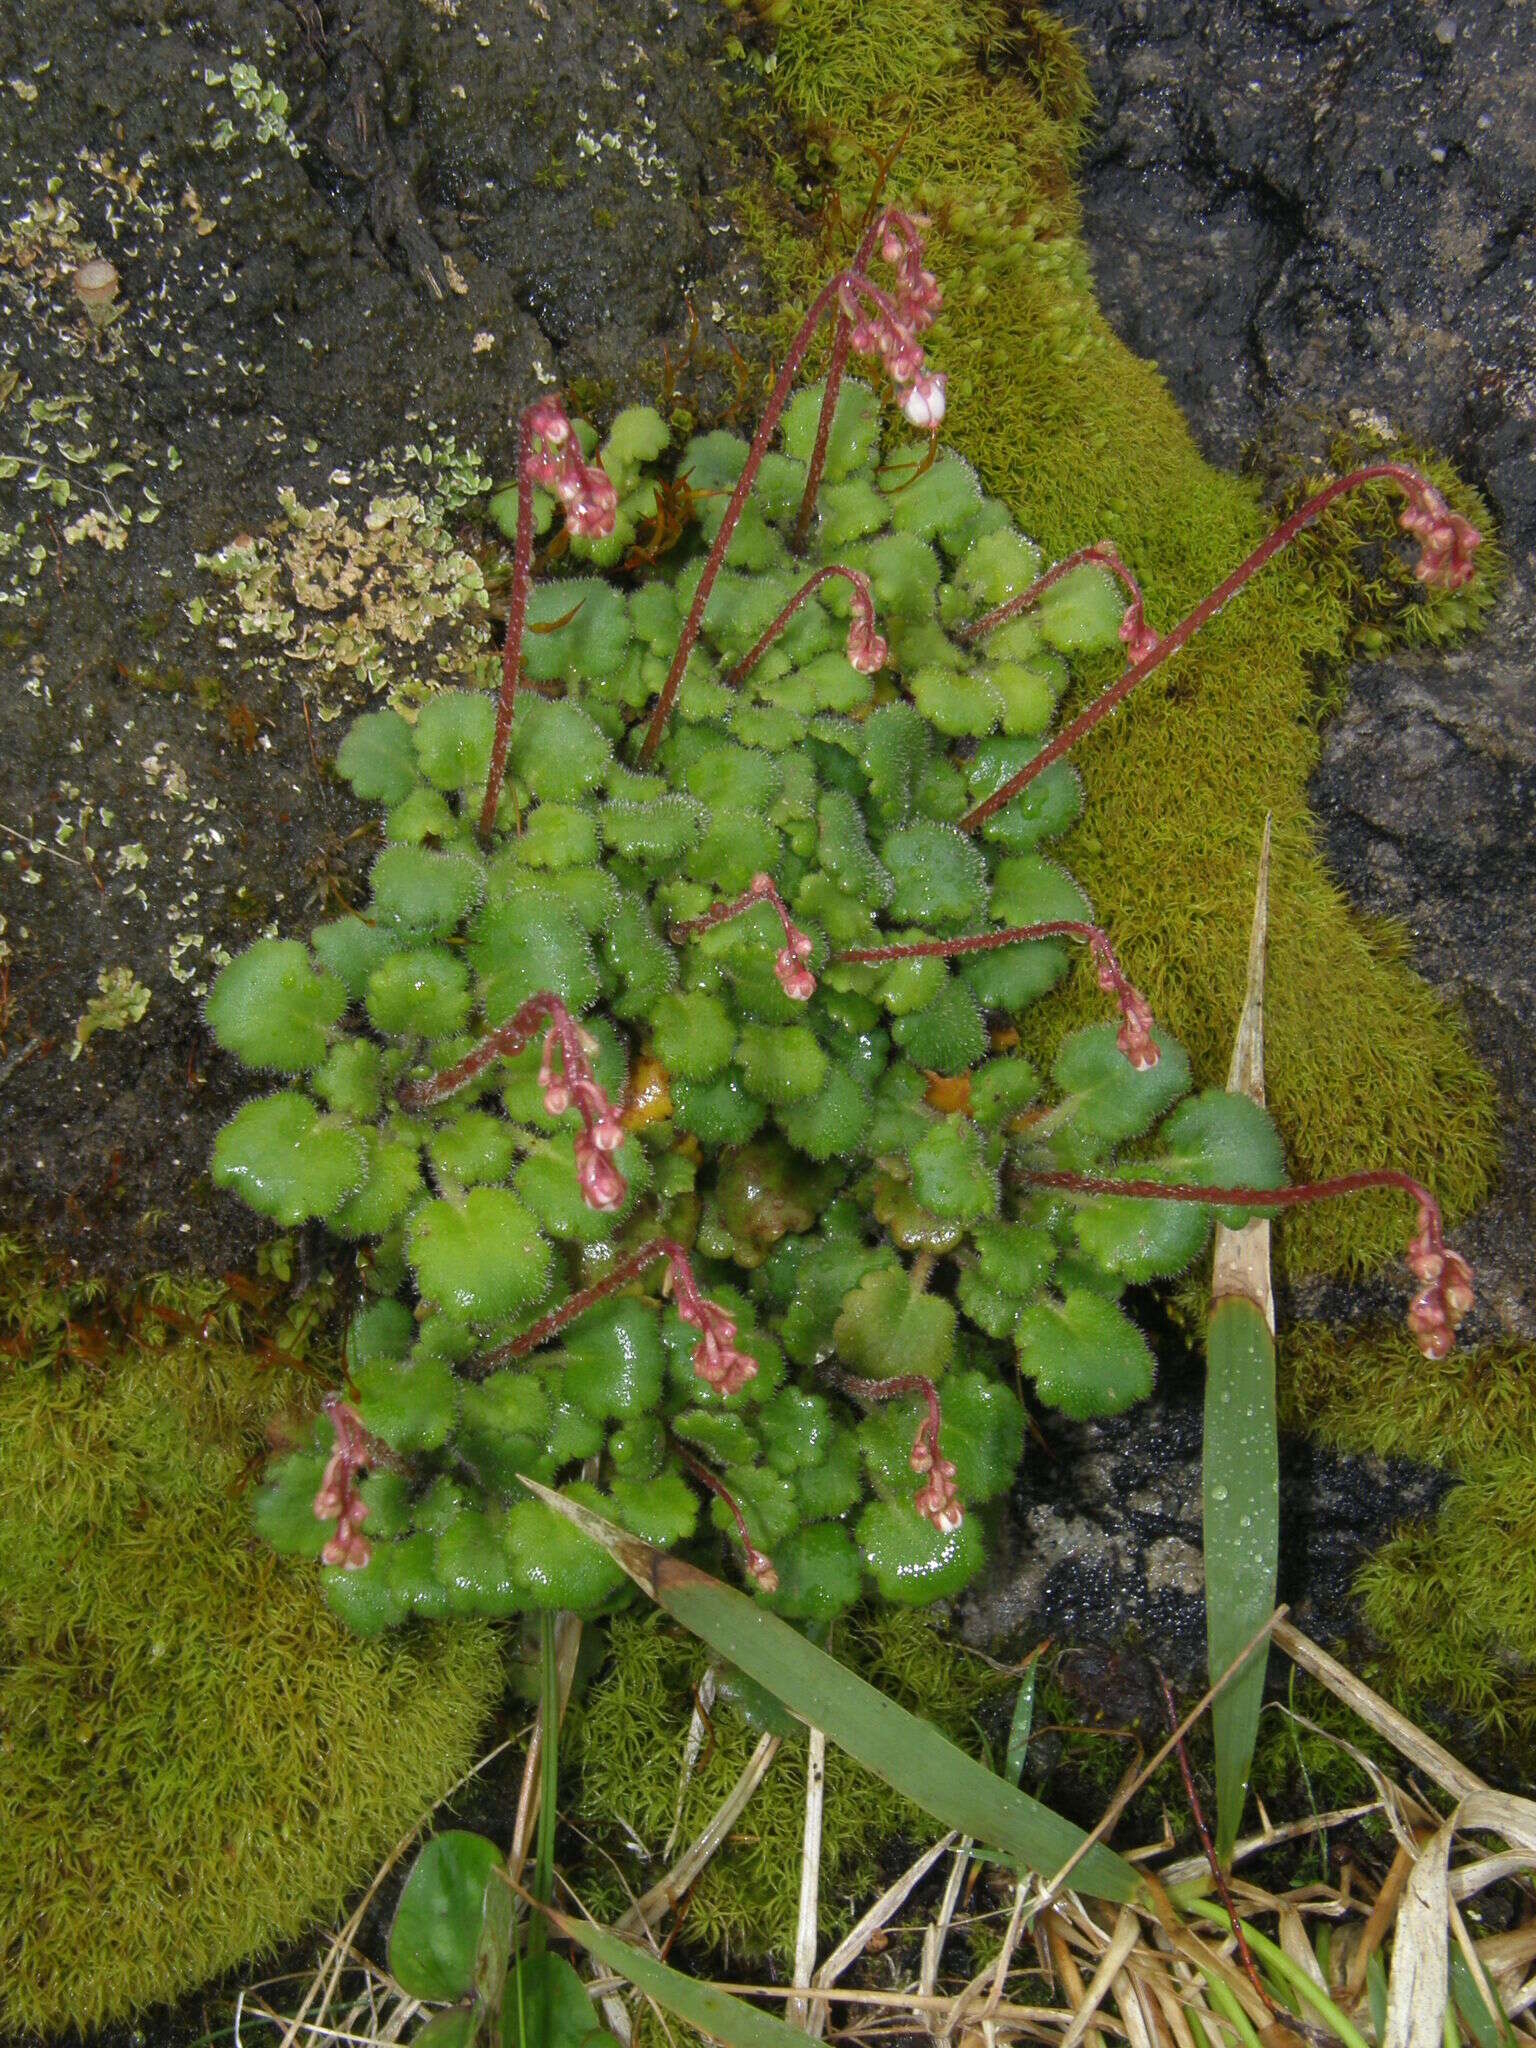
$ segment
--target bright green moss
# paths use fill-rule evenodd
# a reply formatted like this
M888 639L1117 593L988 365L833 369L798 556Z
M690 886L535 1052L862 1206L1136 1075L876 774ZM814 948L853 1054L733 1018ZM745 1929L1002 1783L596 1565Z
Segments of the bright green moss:
M1346 1450L1405 1455L1448 1468L1459 1482L1433 1516L1394 1535L1367 1563L1356 1582L1368 1620L1384 1651L1378 1667L1365 1673L1414 1709L1458 1710L1529 1757L1536 1742L1536 1491L1532 1485L1532 1447L1536 1442L1536 1348L1513 1339L1439 1361L1426 1361L1407 1337L1391 1329L1343 1338L1315 1324L1292 1330L1280 1352L1282 1415Z
M189 1278L149 1282L132 1338L102 1289L75 1276L60 1284L15 1240L0 1241L0 1433L7 1447L0 1487L6 1594L0 1609L0 1716L8 1744L0 1784L0 1918L9 1946L0 1991L0 2023L14 2030L90 2028L169 1998L327 1919L466 1766L502 1681L500 1652L489 1629L472 1623L362 1643L317 1602L311 1569L278 1557L251 1536L248 1473L268 1427L288 1425L314 1401L310 1380L241 1348L228 1298L217 1284ZM198 1328L211 1313L213 1336L181 1338L147 1308L151 1303Z

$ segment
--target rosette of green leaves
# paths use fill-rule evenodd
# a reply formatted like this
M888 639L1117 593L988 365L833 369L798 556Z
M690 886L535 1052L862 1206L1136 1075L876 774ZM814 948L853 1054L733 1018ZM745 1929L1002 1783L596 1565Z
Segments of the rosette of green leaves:
M797 395L735 532L661 748L642 764L639 743L748 444L729 432L701 434L669 456L699 517L683 545L629 576L611 574L655 520L669 435L654 412L622 413L602 450L621 497L618 543L572 543L572 569L534 585L506 783L490 845L475 835L495 726L492 696L448 688L414 714L368 712L343 740L337 771L385 820L368 902L299 939L258 940L214 984L207 1019L221 1045L277 1082L219 1134L214 1179L287 1226L313 1218L371 1249L371 1303L349 1335L350 1397L393 1463L364 1480L371 1563L326 1575L329 1597L361 1628L419 1615L601 1608L622 1593L608 1562L521 1489L521 1475L577 1490L650 1542L685 1545L736 1525L698 1468L731 1492L756 1546L775 1558L783 1612L822 1621L866 1591L915 1602L954 1592L982 1563L984 1504L1007 1489L1024 1441L1014 1371L1070 1416L1114 1413L1148 1391L1152 1355L1119 1303L1126 1286L1177 1272L1205 1246L1213 1211L1202 1205L1036 1191L1028 1174L1053 1168L1217 1186L1278 1180L1279 1150L1263 1113L1191 1087L1178 1045L1140 1074L1117 1051L1114 1018L1065 1038L1044 1069L994 1041L1073 970L1072 944L1038 940L962 957L838 965L838 954L1092 914L1084 894L1049 851L1082 808L1076 774L1058 762L975 835L958 821L1042 747L1072 662L1118 655L1122 596L1097 568L1066 577L1036 610L971 643L959 630L1033 581L1042 558L959 458L883 432L875 395L851 379L841 394L808 553L790 552L821 393ZM557 993L597 1040L597 1075L617 1102L642 1055L663 1071L662 1097L617 1155L630 1195L616 1215L588 1209L575 1178L576 1117L543 1110L537 1041L434 1108L406 1115L397 1091L451 1065L540 990ZM527 1356L488 1372L479 1364L598 1272L606 1253L664 1229L694 1245L703 1289L735 1313L759 1373L726 1401L693 1373L694 1343L650 1274ZM870 1380L920 1372L937 1386L966 1520L943 1536L914 1511L910 1455L921 1402L849 1400L835 1374ZM848 586L830 579L743 679L730 674L815 569L835 563L867 574L892 656L875 677L847 663ZM273 1540L317 1554L328 1532L309 1511L328 1449L318 1438L275 1468L260 1513ZM680 931L766 873L811 941L816 994L794 1003L773 972L784 933L768 903L704 931Z

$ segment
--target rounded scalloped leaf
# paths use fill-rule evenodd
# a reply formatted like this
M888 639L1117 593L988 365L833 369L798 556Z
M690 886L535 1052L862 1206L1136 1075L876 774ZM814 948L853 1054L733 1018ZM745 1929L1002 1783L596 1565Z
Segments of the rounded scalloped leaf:
M649 1159L634 1136L625 1139L612 1161L627 1183L627 1194L617 1210L596 1210L587 1203L580 1187L575 1161L574 1132L566 1131L531 1146L516 1172L513 1185L544 1231L558 1240L593 1245L611 1242L616 1228L651 1182Z
M513 1576L511 1552L503 1522L473 1507L455 1516L437 1535L434 1548L434 1574L446 1593L448 1610L453 1615L506 1618L523 1604Z
M700 992L666 994L658 1002L653 1013L653 1048L669 1075L692 1081L710 1081L729 1064L738 1031L729 1011L717 997Z
M1145 1176L1210 1186L1276 1188L1285 1183L1284 1153L1275 1127L1265 1108L1246 1097L1209 1088L1179 1105L1165 1120L1157 1132L1155 1158L1139 1171ZM1249 1212L1237 1208L1219 1211L1221 1220L1231 1225L1247 1221Z
M660 1473L666 1456L667 1444L663 1425L657 1415L645 1415L610 1433L607 1446L607 1454L615 1471L635 1482L656 1477Z
M1009 1055L988 1060L970 1076L970 1113L984 1128L995 1128L1008 1122L1027 1106L1039 1093L1040 1079L1032 1063L1021 1055Z
M381 1236L403 1218L422 1192L417 1142L369 1128L362 1133L367 1153L365 1176L361 1186L331 1217L331 1227L349 1239Z
M510 1171L516 1154L516 1140L505 1119L481 1108L461 1111L434 1132L427 1147L435 1172L463 1186L502 1181Z
M357 1411L366 1429L402 1455L439 1449L446 1441L456 1420L459 1383L450 1365L441 1358L417 1356L401 1364L381 1360L354 1371L353 1378L358 1391Z
M833 1064L819 1093L803 1101L779 1108L775 1116L780 1129L798 1149L817 1162L855 1157L873 1116L872 1096L866 1084L846 1066Z
M290 1228L317 1217L331 1216L362 1183L368 1166L363 1133L349 1124L321 1115L307 1098L289 1090L248 1102L216 1136L211 1174L216 1185L239 1195L251 1208Z
M507 1520L514 1583L525 1604L539 1610L567 1609L586 1616L594 1614L624 1583L624 1575L608 1555L563 1517L537 1499L526 1499L511 1507ZM604 1515L611 1505L596 1488L578 1481L561 1489L562 1493Z
M322 965L343 983L352 999L361 1000L365 993L369 976L380 963L407 942L406 935L394 927L369 922L353 914L312 928L311 944Z
M611 802L602 811L601 828L604 840L617 857L653 869L666 868L681 860L698 842L702 833L702 808L691 799L671 793L647 803Z
M866 1508L857 1523L856 1538L881 1595L897 1605L918 1606L957 1594L974 1578L985 1562L985 1548L974 1517L967 1515L955 1531L943 1534L905 1502L876 1500Z
M310 1084L315 1094L336 1114L366 1121L377 1115L381 1100L381 1065L379 1048L369 1040L346 1038L332 1045L320 1067L313 1073Z
M922 621L932 619L943 570L934 549L910 532L891 532L853 546L843 552L846 562L869 576L878 616L882 623L895 620ZM839 601L829 589L827 593L828 609L839 612Z
M699 1502L695 1492L677 1472L666 1471L644 1479L617 1476L610 1485L616 1517L627 1530L645 1541L667 1549L691 1537L698 1523Z
M914 1372L936 1380L946 1372L954 1356L956 1315L950 1303L931 1294L913 1293L905 1271L883 1268L865 1276L845 1297L831 1333L837 1355L854 1375L883 1379Z
M818 496L814 534L815 545L829 560L850 543L878 533L890 523L891 505L866 475L858 475L846 481L825 487Z
M829 1403L825 1397L792 1386L781 1388L761 1409L758 1419L768 1461L780 1474L788 1476L800 1468L820 1463L827 1453L833 1430Z
M370 1019L382 1034L417 1035L428 1038L446 1037L463 1029L469 1015L468 971L462 960L440 947L411 949L388 957L369 976L365 1003Z
M587 1008L598 996L600 984L589 940L571 911L550 900L514 899L479 913L471 929L468 955L480 979L480 998L487 1024L493 1029L509 1019L533 995L549 991L559 996L574 1013Z
M963 554L955 573L955 583L972 599L977 612L990 610L1005 604L1031 586L1040 574L1042 559L1039 549L1010 527L999 527L976 538Z
M413 1218L408 1235L408 1254L423 1299L472 1324L496 1322L533 1305L549 1290L553 1254L527 1210L516 1197L502 1189L474 1188L459 1203L443 1200L427 1203Z
M957 455L947 452L931 460L914 452L908 461L890 462L880 473L880 482L888 497L891 518L896 529L946 544L947 536L960 530L966 521L980 510L983 502L980 484L972 467Z
M574 703L529 697L520 704L513 730L511 753L512 771L540 801L576 802L600 785L614 765L612 746L594 720Z
M875 394L859 379L845 378L840 388L827 446L824 476L827 483L836 484L857 471L879 450L880 410ZM784 453L797 463L808 464L814 446L825 392L824 381L798 390L786 409L780 431Z
M599 858L599 836L596 815L574 804L544 802L539 803L524 820L522 832L512 843L517 861L530 868L556 872L593 865Z
M274 1461L267 1469L254 1506L254 1525L258 1534L280 1553L316 1560L334 1528L334 1521L321 1521L313 1511L328 1461L328 1451L301 1450Z
M336 758L336 770L361 799L394 805L406 798L419 781L411 727L395 711L368 712L355 719L344 738Z
M497 1846L485 1837L462 1830L451 1830L432 1836L419 1853L402 1890L388 1941L389 1970L404 1991L416 1998L435 2001L457 2000L472 1991L487 1889L495 1880L502 1858Z
M1043 638L1060 652L1081 654L1109 650L1120 646L1119 631L1126 607L1126 595L1114 577L1095 564L1083 564L1045 592L1034 609L1034 619Z
M951 975L931 1002L919 1011L891 1020L892 1037L916 1066L945 1075L958 1075L968 1070L983 1058L987 1049L987 1034L974 993L964 983Z
M615 415L601 450L601 463L620 496L626 496L634 488L643 465L658 458L671 443L671 430L655 407L641 404L623 408Z
M956 1482L961 1500L969 1507L1001 1495L1012 1484L1024 1454L1025 1412L1013 1390L991 1375L974 1370L952 1375L944 1384L940 1451L956 1465Z
M840 888L864 905L879 907L889 902L894 890L892 878L870 847L861 810L853 795L845 791L829 791L821 797L817 807L817 858L822 869L836 880Z
M914 704L933 728L950 737L981 736L995 732L1004 717L1006 699L988 675L934 665L922 666L907 681Z
M819 1521L841 1516L854 1506L864 1493L863 1476L856 1435L851 1429L840 1429L834 1433L823 1461L818 1465L801 1468L793 1477L796 1495L805 1521Z
M925 821L889 833L881 845L881 858L895 884L888 912L892 920L928 926L980 925L987 915L987 873L985 857L973 838L948 825Z
M1109 1273L1133 1284L1179 1274L1203 1250L1211 1230L1211 1212L1205 1206L1132 1197L1097 1196L1072 1208L1071 1223L1081 1251ZM1144 1178L1140 1168L1130 1170Z
M597 683L621 665L630 643L629 615L622 594L611 584L597 577L536 582L528 595L527 626L521 648L522 674L531 681L558 681L564 677ZM522 699L524 709L532 699Z
M1121 1413L1150 1394L1155 1378L1154 1361L1143 1335L1115 1303L1080 1287L1069 1287L1060 1302L1040 1301L1024 1309L1015 1332L1019 1367L1034 1380L1039 1399L1077 1421Z
M969 1119L956 1113L930 1128L911 1150L912 1190L918 1202L938 1217L968 1223L996 1214L999 1188L995 1169L987 1160L982 1134Z
M775 826L761 817L748 814L722 814L715 818L686 860L686 876L725 895L736 895L746 888L758 872L772 872L779 867L784 839Z
M424 936L445 936L454 931L483 894L484 874L479 861L463 852L442 852L415 846L399 845L386 848L376 859L371 875L374 914L409 932Z
M770 1604L788 1618L826 1623L853 1607L863 1591L864 1559L846 1529L837 1522L821 1522L795 1530L774 1551L773 1560L780 1584Z
M671 1091L677 1125L708 1146L734 1146L746 1143L761 1127L767 1116L763 1104L748 1093L737 1074L728 1073L706 1083L674 1082Z
M386 842L418 845L430 840L449 840L459 835L459 819L440 790L419 786L387 813L384 830Z
M392 1552L405 1546L393 1543L376 1545L369 1564L362 1569L326 1568L321 1575L322 1593L328 1607L353 1633L363 1638L375 1637L404 1621L410 1610L410 1595L393 1570Z
M1080 778L1070 763L1058 760L983 825L982 838L1010 853L1028 853L1041 843L1066 831L1082 813L1083 795ZM982 801L1034 758L1039 749L1025 742L992 742L979 747L966 766L968 791L972 801Z
M1049 1230L1038 1224L1002 1219L988 1219L976 1224L971 1237L978 1253L978 1270L983 1280L990 1286L1022 1299L1033 1296L1048 1278L1057 1258L1057 1246Z
M860 758L869 782L870 799L877 813L890 822L898 821L906 816L918 773L929 756L933 744L930 730L913 705L899 702L878 708L862 725Z
M329 1027L337 1023L347 1008L348 989L334 974L316 970L307 947L294 940L261 939L222 969L216 978L205 1005L205 1017L219 1045L249 1065L297 1075L318 1065L327 1053Z
M567 1329L563 1338L565 1387L569 1396L600 1421L631 1419L654 1408L661 1394L665 1367L658 1309L634 1297L599 1304Z
M451 688L433 695L421 708L412 736L415 755L421 775L438 791L483 790L489 774L496 719L496 702L490 695Z
M1082 1028L1063 1040L1052 1066L1053 1080L1072 1102L1071 1121L1073 1128L1109 1143L1119 1143L1142 1134L1189 1089L1190 1073L1187 1056L1179 1044L1155 1028L1152 1035L1161 1055L1156 1066L1140 1070L1133 1067L1117 1046L1117 1025L1106 1023Z
M409 1307L398 1299L384 1299L372 1303L352 1317L344 1338L343 1355L348 1373L352 1375L374 1363L402 1363L408 1356L417 1334L417 1325Z
M742 1027L735 1054L745 1091L759 1101L775 1105L803 1102L818 1093L827 1080L830 1060L811 1029L804 1025L750 1024Z

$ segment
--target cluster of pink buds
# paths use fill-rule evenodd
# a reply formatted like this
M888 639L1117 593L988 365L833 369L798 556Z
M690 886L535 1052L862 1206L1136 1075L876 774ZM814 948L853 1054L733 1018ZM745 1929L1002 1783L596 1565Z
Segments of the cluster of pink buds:
M840 296L840 306L849 323L849 345L856 354L879 357L892 380L902 412L914 426L934 432L945 416L945 376L928 370L919 336L931 326L943 298L936 279L923 265L918 223L910 215L888 210L881 222L881 255L895 268L896 288L891 294L879 290L858 272L847 273Z
M1158 1065L1160 1054L1152 1035L1154 1017L1150 1004L1126 977L1105 934L1096 930L1089 941L1100 987L1106 992L1115 996L1120 1006L1122 1022L1117 1037L1117 1047L1136 1071L1146 1071Z
M813 940L795 924L770 875L760 871L740 897L715 907L697 918L673 924L668 931L673 943L680 944L695 933L703 932L751 911L760 903L769 903L782 923L785 944L775 955L774 972L786 996L797 1002L808 1001L817 988L816 977L807 964L814 950Z
M526 424L531 443L526 468L531 481L552 491L561 503L569 532L579 537L602 538L614 532L618 493L600 463L585 462L576 434L559 401L551 398L535 402L526 412Z
M917 1429L909 1459L911 1469L928 1481L913 1498L913 1506L940 1534L952 1534L964 1520L964 1508L957 1494L955 1464L940 1453L942 1414L939 1393L933 1381L921 1374L903 1374L884 1379L859 1378L835 1370L831 1375L844 1391L858 1399L878 1402L918 1393L925 1401L925 1412Z
M623 1144L624 1132L614 1105L597 1080L590 1060L597 1050L596 1041L578 1027L562 1004L554 1008L545 1041L538 1079L547 1113L561 1116L574 1105L580 1112L584 1125L574 1144L578 1183L586 1204L597 1211L611 1211L623 1206L628 1185L610 1157Z
M337 1520L337 1527L321 1552L323 1563L354 1571L369 1565L372 1548L360 1531L369 1511L357 1488L357 1477L378 1462L381 1448L363 1426L356 1412L338 1395L331 1395L324 1404L324 1411L335 1432L335 1444L313 1503L314 1516L321 1521Z
M1417 476L1399 521L1401 527L1420 541L1421 554L1415 571L1419 579L1432 586L1452 590L1463 587L1475 574L1473 555L1481 542L1482 534L1463 517L1451 510L1439 492L1426 480Z
M1454 1347L1456 1329L1475 1302L1473 1277L1467 1261L1444 1244L1438 1211L1421 1203L1418 1232L1407 1247L1406 1259L1410 1272L1422 1285L1409 1306L1407 1322L1419 1348L1426 1357L1437 1360L1446 1357Z
M846 659L859 674L872 675L884 667L889 657L889 646L878 630L873 596L868 577L861 572L854 571L847 573L852 592L851 615L846 647Z
M737 1393L757 1376L758 1360L736 1347L737 1324L725 1309L701 1296L689 1260L680 1247L674 1247L671 1254L671 1281L675 1304L683 1322L701 1334L692 1356L695 1374L724 1397Z

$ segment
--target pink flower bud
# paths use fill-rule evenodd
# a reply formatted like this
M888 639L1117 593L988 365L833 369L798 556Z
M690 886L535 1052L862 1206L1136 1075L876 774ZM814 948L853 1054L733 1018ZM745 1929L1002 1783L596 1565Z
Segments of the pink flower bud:
M932 431L944 420L946 406L944 373L924 373L917 376L901 396L901 410L912 425Z
M1126 649L1128 661L1133 665L1147 658L1159 646L1159 636L1143 619L1139 602L1127 608L1119 630L1119 636Z
M586 1205L597 1211L610 1212L621 1208L628 1193L628 1184L604 1149L600 1149L594 1132L584 1130L575 1138L574 1147L578 1184Z
M787 946L775 956L775 974L786 996L797 1002L808 1001L815 993L817 984L815 975L802 965L791 948Z
M853 572L853 601L846 647L846 656L851 666L860 674L871 675L884 666L889 656L888 642L878 633L872 594L867 579L859 572Z
M530 406L526 415L529 433L545 442L551 448L557 448L570 439L572 429L559 400L546 397Z
M1415 571L1419 579L1432 586L1452 590L1462 587L1474 576L1473 556L1481 543L1482 534L1463 517L1451 510L1439 492L1425 480L1417 478L1399 522L1403 528L1420 540L1421 554Z
M955 1468L949 1460L940 1460L934 1466L928 1482L914 1497L913 1507L942 1534L951 1534L961 1526L964 1518L964 1508L958 1497L955 1485Z
M730 1396L740 1391L758 1372L758 1360L738 1349L735 1343L737 1327L733 1318L720 1306L694 1294L692 1302L686 1302L679 1287L677 1305L683 1320L702 1333L692 1355L695 1374L723 1396Z

